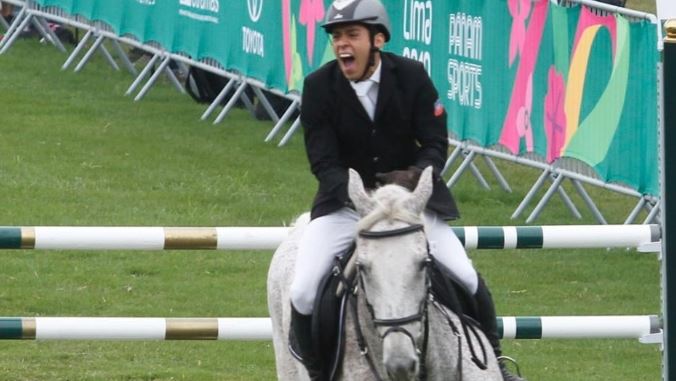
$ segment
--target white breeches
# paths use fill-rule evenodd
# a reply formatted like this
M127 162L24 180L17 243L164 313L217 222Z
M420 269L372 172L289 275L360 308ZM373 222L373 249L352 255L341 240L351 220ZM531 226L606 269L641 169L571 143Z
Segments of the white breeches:
M295 274L291 287L291 302L298 312L308 315L312 312L317 291L322 278L329 270L335 256L346 251L354 241L357 235L356 228L359 216L355 211L349 208L343 208L337 211L310 221L306 227L299 244L295 268ZM436 213L425 210L424 217L425 230L429 244L430 250L436 261L457 277L470 292L475 293L478 286L478 276L463 246L449 225L443 220L437 217Z

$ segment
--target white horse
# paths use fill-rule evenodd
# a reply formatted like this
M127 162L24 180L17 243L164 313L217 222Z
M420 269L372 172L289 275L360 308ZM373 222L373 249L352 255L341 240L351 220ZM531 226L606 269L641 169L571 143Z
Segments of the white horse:
M342 364L337 379L366 381L371 380L414 381L423 377L427 380L489 381L502 380L496 359L489 343L480 331L466 336L457 316L430 297L428 266L430 262L427 244L423 229L422 213L432 192L432 167L423 171L418 185L412 193L398 185L387 185L377 189L372 195L368 195L357 172L350 170L348 193L362 219L358 224L359 235L353 257L357 269L351 305L346 315L345 330L345 346ZM273 257L268 274L268 305L272 323L278 380L309 380L303 365L291 356L288 349L288 335L290 316L290 286L293 275L297 245L308 219L304 214L297 222L296 227L288 239L280 245ZM481 355L473 358L470 346ZM361 347L359 337L364 337Z

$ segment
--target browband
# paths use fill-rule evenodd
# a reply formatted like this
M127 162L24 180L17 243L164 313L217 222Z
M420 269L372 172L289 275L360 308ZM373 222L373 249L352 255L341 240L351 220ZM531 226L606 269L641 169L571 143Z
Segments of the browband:
M414 224L402 228L390 230L380 231L373 231L363 230L359 231L358 235L364 238L377 239L389 237L396 236L423 230L424 227L423 224Z

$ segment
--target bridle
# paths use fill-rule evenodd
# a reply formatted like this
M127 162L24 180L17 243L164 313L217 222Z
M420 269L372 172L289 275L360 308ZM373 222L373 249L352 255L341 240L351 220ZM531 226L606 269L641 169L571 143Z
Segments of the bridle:
M417 313L402 317L384 319L375 317L375 312L368 298L364 284L363 275L364 271L361 270L361 265L357 262L358 273L357 280L359 287L356 285L352 288L355 295L360 287L363 291L364 301L371 317L372 322L375 327L388 327L383 334L379 336L382 341L391 333L398 332L407 336L419 355L421 379L424 379L425 372L424 367L428 337L428 299L427 295L430 295L431 281L429 273L427 269L431 261L428 247L425 261L423 262L426 287L425 296L421 302ZM377 231L361 230L358 234L361 238L370 239L379 239L395 237L417 232L423 231L425 227L421 224L413 224L400 228L382 231ZM369 355L368 347L362 333L359 322L356 298L352 298L357 330L357 338L361 354L365 356L377 380L382 380L375 365L373 358ZM419 347L416 339L405 326L417 322L423 324L423 343Z
M476 326L471 323L466 323L459 315L462 332L456 325L448 313L433 296L431 292L431 277L430 272L434 262L430 255L428 244L426 258L423 263L426 288L425 297L421 302L418 312L408 316L385 319L377 318L364 286L363 273L361 266L357 261L356 267L360 269L351 288L352 294L357 295L359 287L363 290L364 302L370 315L374 327L389 327L380 337L382 341L388 334L396 332L405 334L411 341L419 356L420 370L418 376L418 380L426 380L425 362L429 336L429 329L428 306L430 302L441 313L458 341L457 366L460 379L463 379L462 352L462 335L469 337L471 332L474 336L478 335ZM378 381L383 380L373 359L369 352L360 324L357 302L356 297L349 298L355 318L355 324L357 339L361 354L365 356L373 374ZM370 239L380 239L400 236L425 230L421 224L413 224L400 228L382 231L361 230L357 233L361 238ZM483 343L479 340L480 349L483 355L483 360L479 359L470 340L467 344L471 352L471 360L480 369L486 370L487 355ZM423 341L419 347L415 337L403 326L420 321L423 325Z

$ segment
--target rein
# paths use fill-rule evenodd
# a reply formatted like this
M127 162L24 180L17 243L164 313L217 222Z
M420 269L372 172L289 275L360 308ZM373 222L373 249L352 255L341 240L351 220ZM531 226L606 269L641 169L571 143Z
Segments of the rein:
M462 380L463 369L462 364L462 342L463 334L467 341L471 356L470 359L479 369L486 370L487 368L488 357L486 349L480 337L480 328L477 327L478 324L473 319L461 316L457 316L460 322L462 329L462 333L453 321L447 310L436 300L432 300L433 305L445 318L447 323L456 337L458 341L457 367L459 375L459 379ZM483 360L480 360L475 351L473 341L471 340L470 333L479 344L482 354Z

